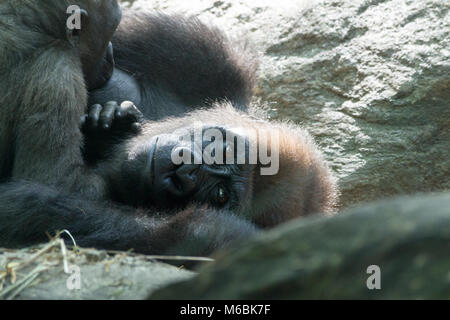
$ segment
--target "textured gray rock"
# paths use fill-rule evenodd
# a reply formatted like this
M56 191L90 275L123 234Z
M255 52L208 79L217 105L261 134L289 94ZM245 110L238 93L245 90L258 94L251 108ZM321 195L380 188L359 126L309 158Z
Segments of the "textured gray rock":
M151 298L158 299L449 299L450 292L450 193L412 198L405 197L365 206L330 218L301 219L264 234L250 243L223 254L212 264L201 270L199 276L186 282L175 284L156 292ZM367 274L368 267L375 265L380 268L380 290L368 290L367 281L373 273ZM376 283L369 279L370 284Z
M66 282L73 283L71 276L76 274L65 274L64 269L64 262L59 243L51 245L51 243L22 250L14 250L0 249L0 299L112 299L143 299L152 291L172 283L192 277L195 273L165 264L149 260L148 257L124 253L118 254L108 254L107 252L90 249L83 249L78 253L68 250L66 256L67 266L78 266L80 273L80 289L69 290Z
M257 94L272 109L272 117L293 120L306 128L315 136L339 178L344 207L357 202L376 199L391 195L450 189L450 27L449 2L445 0L419 0L413 1L395 0L259 1L161 0L136 0L133 7L175 11L197 15L204 21L219 25L231 34L247 37L260 50L262 58L261 73Z

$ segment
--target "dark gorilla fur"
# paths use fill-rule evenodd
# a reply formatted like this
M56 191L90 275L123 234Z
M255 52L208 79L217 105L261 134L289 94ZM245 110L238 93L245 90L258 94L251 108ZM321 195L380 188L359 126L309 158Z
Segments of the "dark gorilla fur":
M250 51L245 48L245 44L232 43L220 30L207 26L194 17L184 17L180 15L149 14L124 10L122 21L113 39L115 50L114 56L117 67L110 82L104 88L90 93L89 104L104 104L111 100L121 102L127 100L135 103L148 120L157 120L170 116L178 116L195 108L209 106L212 102L226 100L231 102L237 109L245 109L250 101L256 77L257 61Z
M104 198L104 184L101 178L85 166L80 150L83 138L79 128L79 120L87 106L87 95L86 84L92 84L91 88L104 85L113 67L108 58L108 45L120 21L121 11L115 0L51 0L47 1L29 0L2 0L0 4L0 175L0 181L11 179L23 179L61 187L68 190L80 192L92 198ZM69 30L66 26L67 15L66 10L71 5L77 5L84 9L81 30Z
M218 30L206 27L195 19L187 19L177 16L135 14L124 14L124 19L113 41L117 67L109 83L102 89L90 93L90 103L106 104L110 100L133 100L149 121L143 123L141 133L115 137L111 141L103 139L111 134L107 131L102 138L88 137L86 156L91 164L107 181L111 199L123 204L104 201L92 201L76 194L68 194L35 182L13 181L0 185L0 246L18 247L47 240L45 233L68 228L79 245L118 250L134 248L137 252L156 254L206 255L232 242L247 238L260 228L272 226L298 216L319 212L332 213L336 198L334 182L312 139L305 131L285 123L266 122L239 110L246 110L251 97L256 67L253 57L227 40ZM237 205L219 208L194 197L195 202L169 208L172 204L151 199L150 203L139 203L147 197L152 198L152 190L139 188L138 183L147 179L142 170L154 137L170 133L178 128L191 127L194 122L226 130L231 127L253 128L257 130L277 131L280 136L280 171L274 176L259 176L257 167L251 167L245 178L245 189ZM168 160L162 156L157 155L158 162ZM233 173L228 180L232 180L240 174Z

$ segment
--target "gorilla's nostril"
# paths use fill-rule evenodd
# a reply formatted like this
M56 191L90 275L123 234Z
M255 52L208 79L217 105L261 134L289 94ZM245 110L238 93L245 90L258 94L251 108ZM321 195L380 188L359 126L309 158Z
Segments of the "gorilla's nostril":
M172 170L168 173L165 176L161 181L164 186L163 188L170 194L178 198L184 198L188 196L194 192L197 186L197 177L195 171L200 165L187 165L183 164Z
M185 176L178 176L178 179L179 177L181 183L181 187L185 193L189 193L193 191L196 187L197 183L196 179L197 180L195 176L187 175Z
M163 180L163 184L165 185L166 192L167 191L171 194L177 197L181 197L184 195L184 191L181 185L177 180L175 176L168 176Z
M192 192L196 187L197 185L197 177L195 173L195 172L199 167L199 165L191 164L182 164L176 171L176 178L179 181L184 194L188 194Z

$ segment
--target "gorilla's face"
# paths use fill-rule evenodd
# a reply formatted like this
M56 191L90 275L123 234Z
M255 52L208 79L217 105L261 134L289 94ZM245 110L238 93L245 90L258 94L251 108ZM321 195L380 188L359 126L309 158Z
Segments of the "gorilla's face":
M126 185L133 186L134 192L124 191L128 194L127 201L131 192L136 199L136 205L149 206L165 209L180 209L191 203L240 211L249 202L251 186L256 165L250 165L248 159L249 142L247 138L232 130L221 127L206 127L196 128L190 127L176 130L175 132L157 135L143 145L128 158L121 170L122 181L127 180ZM115 185L120 188L116 181Z
M254 167L248 164L248 139L230 130L219 127L204 127L195 129L189 128L180 129L173 133L157 135L150 143L146 170L150 192L151 203L159 207L164 207L177 205L182 206L193 202L228 209L237 209L247 202L249 186ZM238 154L243 153L244 157L239 158Z

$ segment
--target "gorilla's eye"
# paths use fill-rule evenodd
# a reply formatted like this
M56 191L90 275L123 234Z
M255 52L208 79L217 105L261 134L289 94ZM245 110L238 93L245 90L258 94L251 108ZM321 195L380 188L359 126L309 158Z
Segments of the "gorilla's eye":
M218 205L223 206L228 202L229 198L228 194L226 190L223 186L219 186L217 189L217 192L215 201Z

